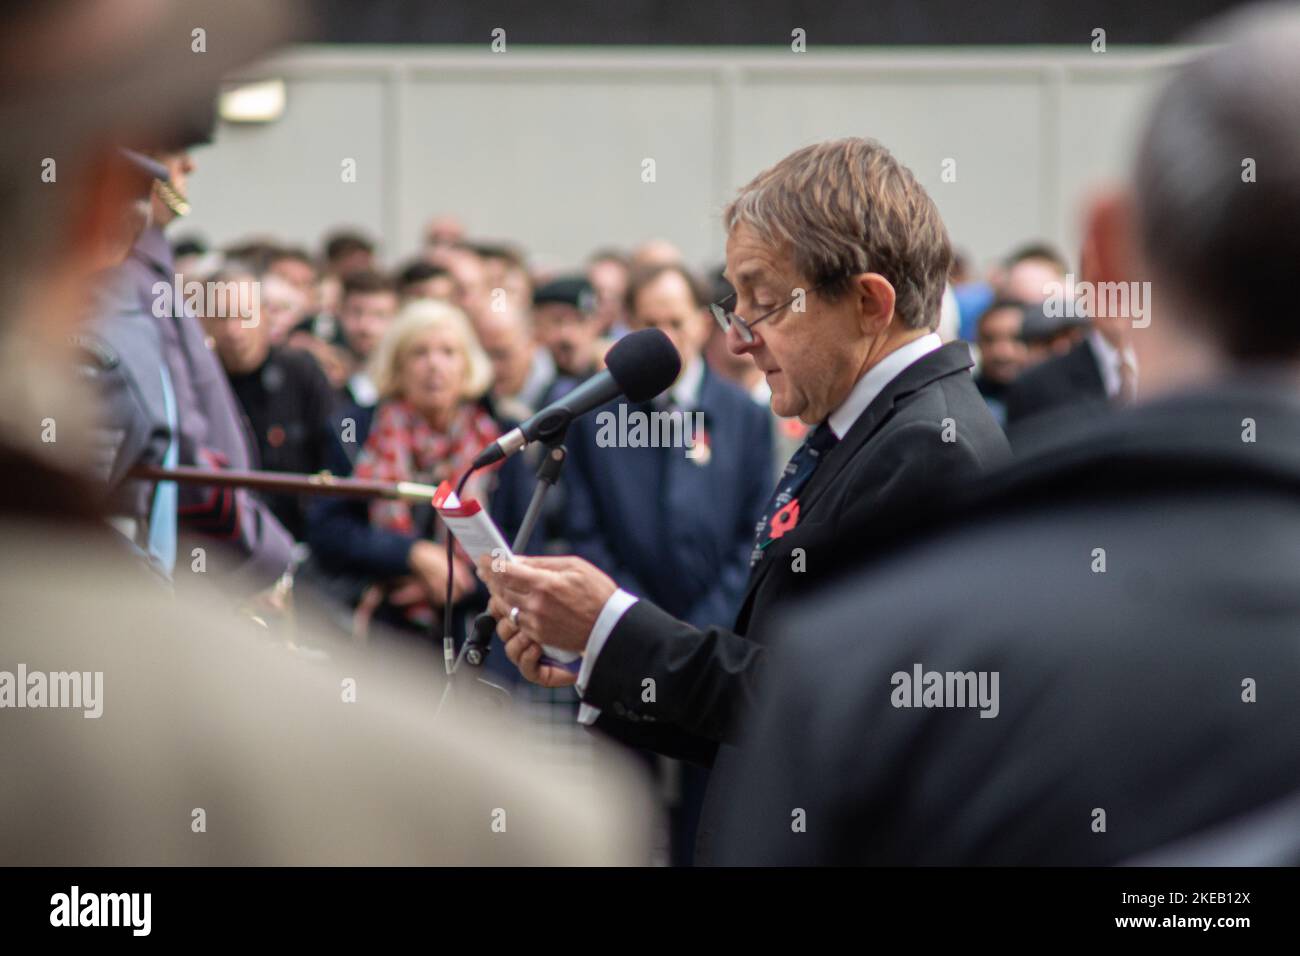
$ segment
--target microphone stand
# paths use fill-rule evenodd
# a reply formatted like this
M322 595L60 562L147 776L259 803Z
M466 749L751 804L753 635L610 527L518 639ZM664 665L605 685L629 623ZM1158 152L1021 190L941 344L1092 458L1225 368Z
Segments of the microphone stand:
M494 703L503 706L510 697L509 691L479 676L491 650L492 639L496 631L496 621L489 612L485 611L476 616L471 632L463 644L458 655L447 671L447 682L437 710L439 714L448 699L462 663L468 663L469 669L463 679L472 680L479 690L486 690ZM567 455L563 442L567 428L567 423L540 440L546 448L536 471L536 484L528 507L512 546L512 551L518 555L524 550L540 517L547 493L557 483Z

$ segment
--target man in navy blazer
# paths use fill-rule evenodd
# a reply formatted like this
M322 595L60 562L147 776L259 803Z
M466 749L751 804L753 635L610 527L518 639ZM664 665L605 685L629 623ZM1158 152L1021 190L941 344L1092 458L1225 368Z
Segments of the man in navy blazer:
M683 621L700 627L734 619L745 589L755 526L770 492L771 430L769 414L735 386L709 369L701 353L712 322L697 281L680 265L662 265L632 276L626 301L631 329L657 327L667 334L682 356L682 372L670 390L654 401L638 405L617 401L573 423L566 443L570 453L563 479L569 493L564 525L572 551L611 575L628 592L647 599Z

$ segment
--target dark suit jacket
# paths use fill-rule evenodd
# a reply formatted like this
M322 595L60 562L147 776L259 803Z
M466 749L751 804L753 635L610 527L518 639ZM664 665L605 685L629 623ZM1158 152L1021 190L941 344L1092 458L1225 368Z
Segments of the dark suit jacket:
M931 535L910 531L911 545L852 575L812 603L792 608L768 636L774 648L760 708L732 775L714 785L730 810L717 843L717 862L737 864L1111 864L1148 854L1285 798L1300 782L1300 585L1295 542L1300 539L1300 406L1285 385L1273 391L1224 392L1173 400L1093 421L1065 446L1003 471L993 488ZM998 716L982 719L975 709L896 707L894 676L919 664L927 671L1000 674ZM1242 442L1244 418L1256 423L1258 442ZM1242 701L1246 679L1256 682L1257 703ZM796 810L803 813L804 833L791 828Z
M696 409L703 421L709 453L707 459L689 459L684 448L644 447L601 448L596 440L606 419L617 420L620 405L627 404L627 412L654 412L653 405L614 402L572 423L566 444L570 454L562 480L566 487L565 536L573 553L604 569L624 589L655 604L685 622L701 626L734 619L746 586L755 527L771 492L772 437L769 413L737 387L706 368L700 384Z
M871 551L873 517L914 510L1010 458L1007 442L973 383L969 347L960 342L946 345L913 363L888 384L823 460L799 495L802 515L797 526L770 546L751 573L733 630L690 627L646 601L639 601L620 619L601 652L585 689L584 700L603 709L597 726L628 743L706 765L713 764L719 744L735 739L739 715L752 703L764 656L761 643L742 636L783 602L836 570L831 543L846 527L861 529L842 547ZM706 859L714 811L706 804L697 853ZM644 679L655 680L655 701L643 701Z
M1056 356L1026 371L1012 383L1005 396L1006 424L1011 441L1017 451L1030 450L1050 441L1050 432L1064 420L1091 417L1108 410L1109 406L1104 383L1095 353L1086 337L1064 355Z

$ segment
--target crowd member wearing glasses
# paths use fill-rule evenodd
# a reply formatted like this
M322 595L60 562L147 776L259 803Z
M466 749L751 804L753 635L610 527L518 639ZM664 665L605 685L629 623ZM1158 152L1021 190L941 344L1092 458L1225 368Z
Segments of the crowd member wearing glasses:
M911 173L878 142L847 138L802 148L747 184L725 211L727 276L737 293L711 310L734 353L751 355L771 387L771 409L779 416L797 416L812 429L787 466L757 524L747 584L735 620L698 628L627 592L605 573L575 556L480 564L508 656L528 679L554 686L574 683L584 704L579 717L632 744L719 768L737 758L735 744L766 657L756 633L780 604L835 574L830 553L870 552L872 526L930 506L1009 458L1009 446L973 383L969 347L961 341L944 346L935 332L952 251L936 207ZM708 798L699 830L696 862L707 862L720 808ZM541 661L543 643L585 653L578 674ZM863 621L862 639L871 640L870 621ZM854 541L837 540L853 528Z

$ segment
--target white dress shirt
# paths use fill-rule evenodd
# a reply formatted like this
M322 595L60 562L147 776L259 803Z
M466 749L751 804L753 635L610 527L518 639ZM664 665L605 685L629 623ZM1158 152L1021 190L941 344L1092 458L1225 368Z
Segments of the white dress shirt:
M527 407L530 415L539 410L540 402L556 373L556 366L549 350L536 344L527 376L518 393L513 397Z
M1122 386L1121 365L1129 366L1134 388L1136 390L1138 369L1136 354L1131 346L1127 347L1121 352L1096 330L1092 328L1087 335L1087 340L1097 361L1108 400L1115 399L1120 393Z
M838 438L842 439L865 410L890 382L919 359L941 347L942 341L938 334L930 333L909 342L883 358L860 378L844 401L829 415L827 422ZM578 695L583 694L600 653L621 617L636 603L638 598L619 588L605 603L593 627L586 646L576 684ZM581 724L593 724L601 712L599 708L583 703L580 707L578 719Z
M371 407L376 405L379 396L377 388L369 374L365 370L353 374L348 381L347 385L353 399L360 407Z
M695 409L699 401L699 393L705 371L705 363L701 357L697 356L691 360L670 389L668 394L673 402L683 411L690 411Z

